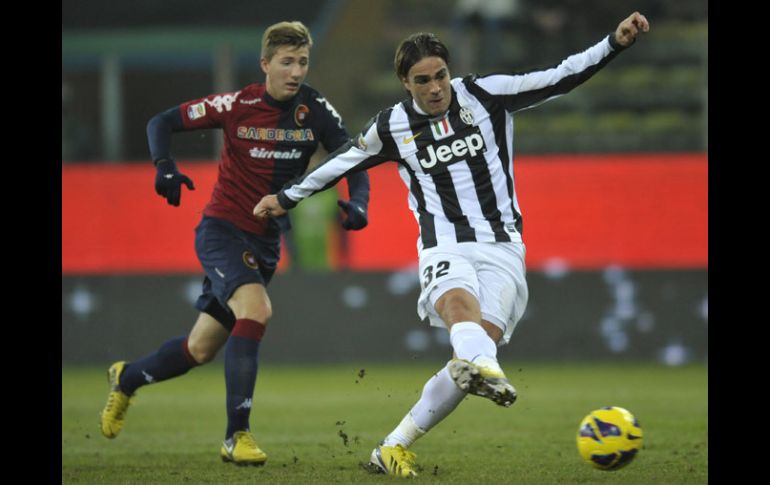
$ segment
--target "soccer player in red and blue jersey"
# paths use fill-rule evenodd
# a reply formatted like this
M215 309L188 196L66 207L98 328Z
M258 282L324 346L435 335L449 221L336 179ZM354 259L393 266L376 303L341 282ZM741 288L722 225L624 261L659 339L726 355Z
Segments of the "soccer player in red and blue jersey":
M260 64L266 76L264 83L251 84L236 92L212 95L183 103L152 118L146 127L150 151L157 170L155 191L175 207L181 203L182 185L194 191L193 181L178 171L171 154L171 141L173 132L217 128L223 129L224 142L216 185L196 232L196 253L205 271L202 292L195 305L200 314L189 335L168 340L154 353L132 362L118 361L107 371L111 387L107 403L101 414L101 431L107 438L114 438L121 431L131 398L139 387L182 375L194 367L211 361L224 345L227 427L220 454L223 461L240 464L263 465L268 457L257 445L250 431L249 420L257 372L258 348L273 311L266 288L276 269L280 254L280 234L290 226L287 218L257 220L252 215L253 206L265 195L277 192L289 181L303 174L320 143L327 152L333 152L349 141L342 119L330 103L315 90L303 83L308 71L312 38L303 23L294 21L272 25L264 32ZM369 195L369 177L364 172L349 176L349 201L338 201L346 216L343 222L344 229L359 230L366 226Z

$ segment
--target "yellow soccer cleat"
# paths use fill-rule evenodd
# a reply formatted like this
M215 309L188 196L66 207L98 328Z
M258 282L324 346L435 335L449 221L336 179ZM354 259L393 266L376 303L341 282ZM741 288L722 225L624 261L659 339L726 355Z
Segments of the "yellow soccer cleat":
M104 436L111 439L115 438L120 432L123 426L126 412L132 398L119 390L119 379L126 365L126 361L120 361L111 365L108 371L108 379L111 389L105 406L100 415L101 431Z
M379 473L383 473L394 476L404 478L409 478L417 476L415 460L416 454L398 445L392 446L379 445L372 452L370 460L370 470L373 469Z
M514 403L517 397L517 393L506 377L502 370L496 365L485 366L460 359L453 359L448 365L450 375L460 389L474 395L489 399L501 406L508 407Z
M237 465L243 466L248 465L259 466L264 465L267 459L267 455L258 447L252 434L247 431L239 431L234 433L233 437L224 441L220 451L220 455L223 462L231 462Z

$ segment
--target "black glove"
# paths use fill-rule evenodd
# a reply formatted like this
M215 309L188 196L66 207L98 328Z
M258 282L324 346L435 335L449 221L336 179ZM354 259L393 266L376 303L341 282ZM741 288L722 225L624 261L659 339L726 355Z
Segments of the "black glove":
M156 162L157 175L156 173L155 187L156 193L167 199L169 204L175 206L179 206L181 197L181 185L185 184L189 190L194 190L194 186L192 180L178 171L175 162L170 159L161 159Z
M359 230L364 228L367 226L368 222L366 205L352 200L350 201L338 200L339 207L348 215L342 222L342 227L347 230Z

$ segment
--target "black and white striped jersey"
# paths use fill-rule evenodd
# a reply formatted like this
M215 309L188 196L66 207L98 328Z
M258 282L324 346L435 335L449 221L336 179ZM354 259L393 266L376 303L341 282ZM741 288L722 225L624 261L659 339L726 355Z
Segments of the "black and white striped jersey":
M285 208L291 208L308 196L331 187L348 173L367 169L388 161L396 161L402 179L409 191L408 203L420 227L419 248L429 248L444 243L521 241L522 217L516 195L513 167L514 132L513 113L565 94L592 76L621 50L611 34L595 45L582 52L571 56L552 68L521 74L493 74L479 77L474 75L451 79L452 99L449 109L443 116L433 117L423 114L411 98L378 113L357 137L336 151L321 165L291 186L278 193L279 203Z

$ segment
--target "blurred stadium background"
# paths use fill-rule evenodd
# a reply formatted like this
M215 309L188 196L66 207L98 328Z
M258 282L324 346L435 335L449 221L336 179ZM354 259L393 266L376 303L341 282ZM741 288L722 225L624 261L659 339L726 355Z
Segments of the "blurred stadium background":
M152 115L186 100L264 80L257 63L262 29L279 20L298 19L309 25L315 40L308 82L326 95L344 118L353 136L373 113L402 99L403 93L392 71L393 52L400 39L415 31L434 31L450 45L453 74L542 68L594 43L634 9L646 13L654 30L578 90L516 117L515 167L528 254L530 304L509 346L500 351L501 359L556 361L649 361L675 366L691 363L707 364L708 332L708 92L707 3L702 0L614 0L510 1L494 16L462 10L462 2L435 0L344 0L273 2L187 0L112 2L62 0L62 364L98 364L145 355L171 336L187 333L196 314L192 306L202 277L193 249L193 231L214 184L220 132L202 131L175 135L173 150L184 172L195 181L197 191L183 193L181 208L169 207L153 190L154 170L149 160L144 127ZM370 227L352 235L338 230L334 190L305 202L292 214L296 228L286 242L281 269L269 289L275 312L260 359L271 362L319 362L428 360L445 359L450 349L446 334L420 324L415 309L418 290L415 243L418 229L406 207L406 193L392 165L373 170Z

